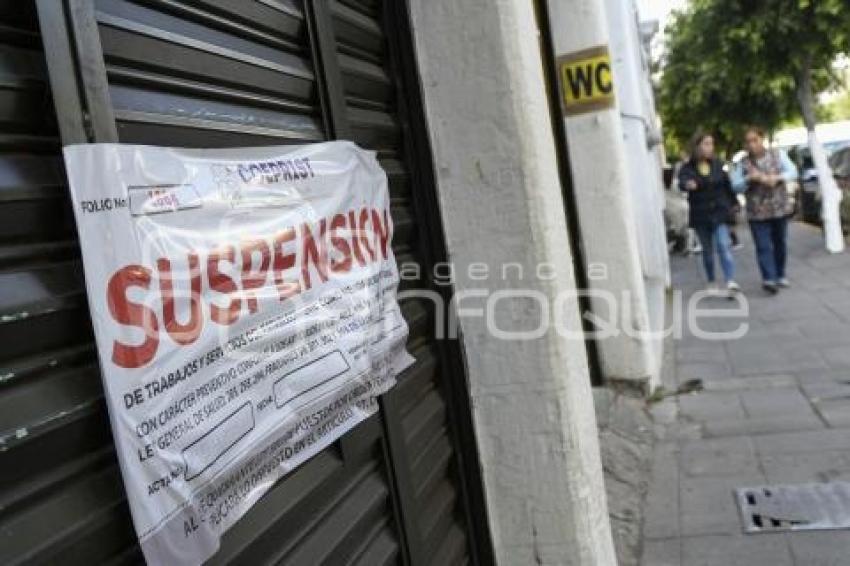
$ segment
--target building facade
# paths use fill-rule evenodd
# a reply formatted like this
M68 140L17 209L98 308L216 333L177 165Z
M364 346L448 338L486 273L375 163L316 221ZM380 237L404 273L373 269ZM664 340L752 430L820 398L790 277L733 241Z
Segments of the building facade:
M418 297L401 302L416 363L381 400L379 413L281 480L226 534L214 563L347 564L615 564L591 385L625 383L638 393L650 390L660 373L661 342L648 332L662 327L667 274L651 96L632 2L607 0L470 1L299 0L39 0L25 3L0 1L0 58L5 80L0 116L0 336L0 468L3 472L0 559L4 564L57 562L88 564L141 562L114 450L93 338L78 243L61 152L68 144L110 142L186 147L237 147L303 144L344 138L376 152L389 180L395 235L393 246L399 264L418 267L419 277L403 281L402 290ZM562 57L598 47L610 56L605 107L575 115L564 114ZM625 328L647 331L594 339L586 314L608 317L627 303Z

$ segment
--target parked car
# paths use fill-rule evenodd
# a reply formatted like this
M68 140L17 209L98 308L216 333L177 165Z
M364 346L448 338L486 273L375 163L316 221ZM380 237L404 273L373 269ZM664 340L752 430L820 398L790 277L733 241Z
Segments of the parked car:
M683 254L687 253L691 250L692 246L688 221L688 217L689 209L687 200L687 196L676 188L668 188L665 192L665 201L664 218L667 236L668 250L671 253Z
M804 221L815 224L821 224L821 193L816 171L810 157L804 155L801 169L802 193L802 216ZM846 233L850 228L850 145L833 152L830 156L828 161L836 181L843 193L844 197L841 203L841 221Z
M663 172L663 176L665 187L665 207L663 213L667 237L668 251L675 254L688 254L697 251L698 245L695 238L690 229L688 220L689 208L687 195L679 189L678 174L681 163L674 167L668 165Z

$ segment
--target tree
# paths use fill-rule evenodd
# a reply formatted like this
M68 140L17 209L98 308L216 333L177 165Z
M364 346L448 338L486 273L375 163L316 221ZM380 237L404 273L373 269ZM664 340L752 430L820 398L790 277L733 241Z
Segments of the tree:
M815 93L827 87L831 80L831 63L841 54L850 53L850 6L846 0L694 0L689 11L673 24L694 27L686 31L710 63L702 66L701 71L713 72L716 76L702 76L701 83L710 85L719 79L750 106L750 118L739 123L750 123L765 119L773 123L763 125L771 128L779 124L778 119L788 118L786 101L796 101L798 110L809 133L809 140L821 186L827 248L834 252L841 251L844 245L838 210L841 196L826 160L826 155L814 132L817 119ZM727 109L729 119L738 121L739 104ZM675 77L670 80L671 96L675 94ZM678 47L687 50L686 44Z
M831 65L840 54L850 53L850 6L846 0L761 0L757 2L745 2L741 0L720 0L717 5L719 10L747 3L746 21L740 22L733 28L741 31L751 47L746 56L737 61L738 65L756 65L764 75L774 77L790 77L794 83L796 98L804 124L809 133L810 148L817 170L823 205L822 214L825 228L827 249L835 253L844 249L844 241L841 229L839 210L841 195L827 162L825 152L816 135L817 113L816 92L822 90L831 78Z
M720 12L713 1L698 0L691 3L686 11L675 13L671 24L666 29L666 51L659 91L659 105L666 132L683 145L695 130L702 129L712 132L716 136L718 144L729 155L742 144L742 124L759 125L769 131L775 130L782 123L796 116L793 81L786 77L761 76L754 70L743 71L729 61L734 57L735 43L721 33L729 24L727 15Z

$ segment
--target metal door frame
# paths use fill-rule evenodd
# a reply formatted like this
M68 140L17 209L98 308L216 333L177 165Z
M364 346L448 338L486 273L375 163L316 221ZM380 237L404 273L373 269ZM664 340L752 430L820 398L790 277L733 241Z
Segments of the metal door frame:
M429 128L424 111L421 81L415 56L409 0L391 0L386 3L385 27L390 33L390 51L393 56L391 66L398 89L399 115L409 161L411 181L416 187L413 191L414 208L422 213L422 239L428 243L422 251L426 266L430 271L434 265L448 262L449 258L438 198L433 156L428 135ZM470 400L465 358L462 346L462 335L459 330L457 338L436 340L439 351L441 372L445 377L442 381L451 421L454 446L461 474L463 502L470 531L470 554L476 564L494 564L495 560L486 504L476 435ZM432 285L433 290L441 295L444 305L450 305L454 290L451 285Z
M548 8L545 0L534 0L534 10L540 39L539 43L550 112L550 118L555 144L557 161L567 223L567 230L573 258L573 270L576 289L580 291L578 301L590 376L591 384L596 387L604 385L597 342L593 337L595 330L592 322L584 315L592 313L592 304L587 292L589 288L584 242L582 237L581 224L570 163L569 143L564 126L557 76L557 68L552 40Z

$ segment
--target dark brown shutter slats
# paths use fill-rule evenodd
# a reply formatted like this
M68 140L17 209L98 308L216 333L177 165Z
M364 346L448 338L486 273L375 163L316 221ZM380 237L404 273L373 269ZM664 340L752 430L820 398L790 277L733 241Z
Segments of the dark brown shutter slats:
M63 134L103 141L191 147L217 147L308 143L330 138L329 131L349 132L355 142L375 151L388 176L395 231L394 249L400 265L419 266L420 276L402 281L402 290L431 287L418 191L433 190L411 179L411 156L404 142L398 80L392 69L389 37L382 0L80 0L94 17L96 37L64 38L72 47L100 45L101 53L87 53L98 86L93 91L81 83L75 105L98 105L85 116L62 116ZM79 247L62 163L60 140L34 1L0 0L0 563L135 564L141 560L114 451L87 306ZM469 561L469 529L464 518L457 452L440 348L434 339L434 306L422 299L405 301L401 307L411 330L409 347L418 362L401 376L399 385L381 401L381 412L281 480L225 536L212 564L461 564ZM64 0L49 5L57 31L74 19L62 15ZM61 69L65 86L81 79L74 69ZM311 27L310 14L321 19L322 33ZM327 71L315 57L332 57Z

